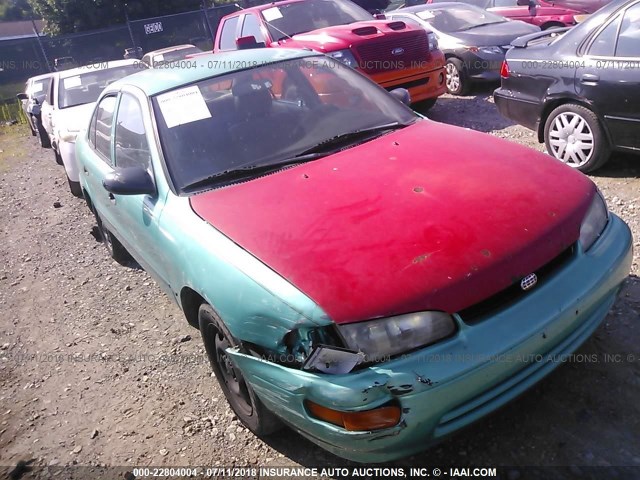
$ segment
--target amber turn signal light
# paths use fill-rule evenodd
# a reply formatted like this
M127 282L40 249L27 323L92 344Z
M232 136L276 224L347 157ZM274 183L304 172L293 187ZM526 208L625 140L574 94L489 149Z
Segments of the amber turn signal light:
M335 410L320 405L310 401L306 401L308 411L315 417L319 419L346 429L350 431L370 431L393 427L399 423L401 415L401 411L399 407L395 406L384 406L370 410L355 412L347 412Z

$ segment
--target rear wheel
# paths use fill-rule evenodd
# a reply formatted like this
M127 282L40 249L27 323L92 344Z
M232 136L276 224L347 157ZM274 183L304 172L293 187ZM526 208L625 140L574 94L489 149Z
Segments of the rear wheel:
M469 89L469 84L470 82L466 74L462 61L457 58L448 58L446 65L446 84L448 92L453 95L463 95L467 93Z
M76 182L71 180L67 174L67 179L69 187L70 190L73 196L81 198L83 197L82 189L80 183L81 182Z
M544 130L545 145L549 154L571 167L585 173L596 170L606 163L610 156L610 149L603 130L597 117L592 111L580 105L574 104L565 104L558 107L551 112L545 123Z
M273 433L282 428L282 424L275 415L266 409L251 387L245 380L242 373L233 362L226 349L238 346L238 342L230 333L221 319L210 305L203 303L200 307L198 312L199 326L204 344L212 369L229 404L240 420L254 433L259 436L263 436Z
M125 265L133 259L126 249L112 233L106 228L97 212L93 210L102 241L110 256L118 263Z

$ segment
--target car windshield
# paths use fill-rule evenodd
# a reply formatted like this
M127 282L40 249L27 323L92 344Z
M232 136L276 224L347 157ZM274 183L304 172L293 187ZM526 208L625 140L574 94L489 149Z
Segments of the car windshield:
M416 12L417 16L431 25L440 32L449 33L468 30L478 27L493 24L502 23L508 21L503 17L496 15L477 7L469 5L463 6L462 5L453 7L431 8L427 10Z
M303 1L273 6L261 11L262 16L273 39L282 40L297 34L337 25L344 25L360 21L373 20L372 15L365 10L350 1L334 0L307 0Z
M95 102L106 86L125 76L138 72L143 66L136 64L131 64L122 66L97 70L90 70L86 73L71 76L62 78L59 85L58 100L58 104L59 108L66 108L89 103Z
M165 160L175 188L180 192L189 193L263 175L269 170L313 160L374 138L417 121L419 117L410 109L350 68L327 57L309 57L265 65L208 79L155 96L152 101Z

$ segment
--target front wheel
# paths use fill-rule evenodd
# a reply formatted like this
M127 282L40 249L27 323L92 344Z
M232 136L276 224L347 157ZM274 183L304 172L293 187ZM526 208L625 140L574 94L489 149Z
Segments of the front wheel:
M597 117L592 111L580 105L574 104L565 104L558 107L551 112L545 123L544 130L545 145L549 154L571 167L585 173L596 170L606 163L610 156L610 149L603 130Z
M429 110L434 107L437 101L437 96L436 98L432 98L420 101L413 103L411 107L415 110L423 113L428 111Z
M34 125L36 129L35 133L42 148L51 148L51 145L49 137L40 120L37 116L33 116L32 119Z
M225 350L239 345L230 333L220 318L211 306L205 303L200 306L198 314L199 326L206 351L213 371L228 402L235 413L245 426L258 436L266 436L280 429L282 425L278 418L264 406L233 361Z
M453 95L463 95L467 93L469 89L469 83L470 83L465 71L464 66L461 60L457 58L448 58L446 65L446 86L449 93Z

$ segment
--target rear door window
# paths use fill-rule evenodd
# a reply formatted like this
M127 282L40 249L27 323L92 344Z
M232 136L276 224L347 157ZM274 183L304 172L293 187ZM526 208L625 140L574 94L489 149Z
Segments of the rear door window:
M640 4L636 4L636 5L628 9L624 15L621 26L615 53L615 56L620 57L640 57Z

